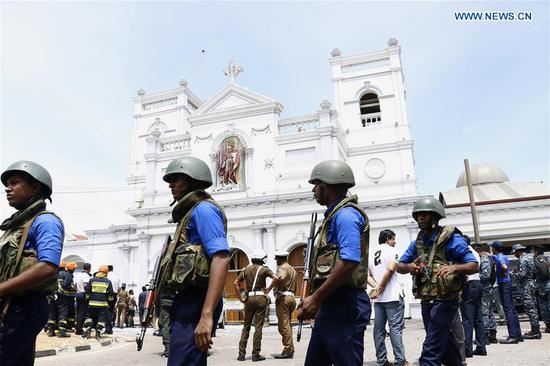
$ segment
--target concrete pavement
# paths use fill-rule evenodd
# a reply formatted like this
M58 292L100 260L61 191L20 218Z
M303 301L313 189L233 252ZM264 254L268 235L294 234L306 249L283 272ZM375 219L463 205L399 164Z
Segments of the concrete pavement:
M66 364L115 366L140 365L166 365L166 359L160 357L162 346L160 337L151 336L152 330L148 331L143 350L137 353L134 340L139 328L115 330L115 335L119 337L119 343L101 349L75 353L69 353L37 359L36 365L41 366ZM506 365L514 366L519 365L546 366L550 364L550 334L546 333L541 340L527 340L522 343L514 345L491 345L487 347L489 355L485 357L479 356L467 359L468 365L472 366L491 365L501 366ZM249 352L246 361L240 362L236 360L238 353L238 343L242 326L226 326L224 330L218 329L211 355L208 360L208 365L238 366L246 365L251 363L252 329L248 347ZM272 355L281 351L281 339L275 326L268 326L263 333L262 354L268 358L266 361L254 363L254 365L274 366L279 365L291 366L303 364L311 329L305 327L302 341L295 344L296 349L295 358L291 360L279 360L273 359ZM420 354L425 331L420 320L407 320L404 335L407 359L411 361L417 360ZM365 348L364 365L372 366L376 365L371 325L365 333ZM505 337L507 333L505 326L499 326L497 335L500 339ZM389 338L387 344L390 362L393 358ZM529 330L529 322L521 322L523 332Z

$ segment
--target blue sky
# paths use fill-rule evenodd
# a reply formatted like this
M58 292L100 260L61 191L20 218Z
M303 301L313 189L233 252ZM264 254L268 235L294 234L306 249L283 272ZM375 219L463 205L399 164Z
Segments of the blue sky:
M473 163L488 161L500 166L513 181L549 181L550 158L549 33L549 7L547 2L276 2L183 2L13 3L1 2L0 165L2 169L15 160L30 159L38 161L50 169L60 193L89 190L95 187L124 187L130 158L133 104L132 98L139 87L151 92L177 87L180 78L186 78L192 91L205 100L225 86L227 81L222 72L230 59L234 59L246 69L239 77L239 84L280 101L285 107L283 117L313 113L322 99L334 100L328 60L331 48L339 47L344 56L384 48L388 37L397 37L402 48L408 115L415 144L416 171L419 193L436 194L453 188L467 158ZM75 197L86 203L91 194L59 193L56 199L75 231L107 224L100 217L105 208L92 199L93 209L74 206ZM533 21L458 22L454 18L454 11L530 11ZM101 194L105 205L114 210L128 198L119 192Z

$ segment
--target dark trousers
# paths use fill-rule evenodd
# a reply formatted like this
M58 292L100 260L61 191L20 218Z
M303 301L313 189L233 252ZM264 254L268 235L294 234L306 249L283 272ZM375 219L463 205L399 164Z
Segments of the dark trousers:
M369 298L364 290L347 287L341 287L324 300L316 317L304 364L306 366L358 366L363 365L364 343L364 332L371 313L371 306Z
M89 328L95 328L96 331L103 332L110 317L110 313L109 312L108 307L99 307L89 306L87 312L86 319L84 323L84 327Z
M57 301L58 303L57 295L51 295L50 297L49 295L48 308L48 319L47 324L49 328L53 330L57 329L58 325L58 306Z
M83 293L78 293L76 296L76 308L77 312L76 317L76 330L82 330L83 326L85 320L88 307L88 302L85 298Z
M514 307L512 299L512 295L511 284L508 282L504 283L499 283L498 288L500 297L504 311L507 323L508 332L510 337L518 338L521 337L521 331L518 316Z
M451 332L451 327L458 310L458 302L455 300L436 300L432 301L422 301L421 306L423 322L426 332L426 337L424 341L421 356L419 360L421 366L438 366L443 363L448 366L462 366L462 361L460 351L456 342L453 341L453 336Z
M35 346L36 338L47 322L48 316L48 304L45 295L26 295L19 297L13 298L4 321L4 325L0 330L0 365L5 366L30 366L34 365ZM0 306L4 305L0 300Z
M462 293L462 301L460 306L462 317L462 322L464 327L465 339L465 352L467 355L473 353L473 333L475 328L475 333L476 345L481 349L485 349L486 338L486 334L482 316L481 306L482 290L482 286L480 280L467 281Z
M206 352L202 352L196 347L194 333L196 327L199 321L207 290L206 288L193 288L177 294L172 305L170 315L170 343L167 366L202 366L207 365L207 356ZM215 327L221 313L223 304L221 298L213 314L213 328Z
M57 306L58 310L59 324L59 330L66 330L71 327L72 323L74 320L74 296L69 296L58 294Z

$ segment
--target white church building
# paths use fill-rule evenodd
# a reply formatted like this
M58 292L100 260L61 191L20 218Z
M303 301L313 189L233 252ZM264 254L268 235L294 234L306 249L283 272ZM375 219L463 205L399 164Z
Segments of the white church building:
M312 167L319 161L333 159L345 160L353 169L357 185L351 189L369 216L371 227L370 254L376 250L379 230L390 228L397 233L397 249L403 251L417 234L417 226L411 217L412 206L419 197L417 192L413 146L407 114L401 51L398 41L391 38L384 49L357 55L344 56L339 49L334 49L329 60L334 94L332 103L327 100L320 101L319 108L307 115L281 118L283 103L248 89L237 82L242 68L232 61L226 69L227 85L214 95L204 100L195 95L185 80L180 81L178 88L154 93L139 90L134 109L131 159L127 184L143 193L133 202L129 202L128 214L134 219L134 223L85 231L89 239L65 242L64 259L91 262L94 268L102 264L114 264L116 274L131 288L138 289L149 281L165 236L173 233L176 225L166 222L170 216L172 198L166 183L161 179L166 167L173 158L190 155L203 159L209 164L215 184L208 190L224 208L228 219L228 239L232 254L230 270L226 284L226 309L239 309L242 305L234 299L232 283L238 271L248 264L248 258L254 249L263 248L268 254L267 266L275 270L274 252L278 249L290 251L289 262L303 273L303 251L306 242L311 212L316 211L322 216L324 208L315 203L308 180ZM407 304L414 303L410 289L412 283L409 276L403 276ZM239 311L227 310L227 321L240 321ZM406 306L406 315L418 316L415 311Z

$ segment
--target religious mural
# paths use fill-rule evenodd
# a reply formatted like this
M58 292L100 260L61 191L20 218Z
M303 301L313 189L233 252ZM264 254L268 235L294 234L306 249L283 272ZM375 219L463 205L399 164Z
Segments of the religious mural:
M235 136L232 136L225 139L220 145L217 152L216 167L217 182L216 189L219 190L226 190L241 189L244 187L243 170L244 149L239 139Z

